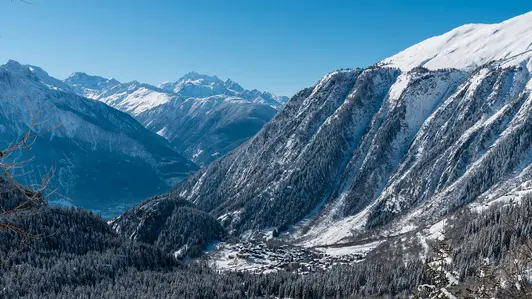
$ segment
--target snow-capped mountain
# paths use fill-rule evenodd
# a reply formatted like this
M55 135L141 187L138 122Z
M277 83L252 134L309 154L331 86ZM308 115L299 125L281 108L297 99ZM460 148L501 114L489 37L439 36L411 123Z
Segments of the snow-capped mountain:
M175 82L166 82L159 85L159 88L185 97L200 98L204 98L216 95L224 95L242 98L254 103L259 103L269 105L273 107L281 107L289 98L282 96L277 96L268 92L261 92L255 89L251 90L246 90L237 83L232 81L230 78L224 81L215 76L202 75L195 72L190 72Z
M267 229L291 232L290 236L307 245L335 244L371 230L382 229L390 234L400 234L427 224L433 224L452 211L468 205L477 206L518 192L532 184L532 90L530 48L532 44L532 13L495 25L468 25L414 46L370 68L335 71L326 75L315 86L297 93L258 134L240 147L178 185L166 196L168 200L185 199L217 217L233 234L242 235Z
M195 165L172 149L167 141L146 129L132 117L102 103L76 95L67 84L50 76L40 68L11 61L0 67L0 140L2 148L22 135L29 127L33 119L37 117L34 132L50 131L37 139L32 151L21 150L10 157L22 160L35 157L23 171L27 174L22 178L28 183L37 183L52 166L56 169L53 183L60 187L61 192L73 200L73 204L87 208L98 209L105 214L115 215L146 197L166 191L169 186L197 169ZM100 80L96 85L106 83Z
M121 83L113 79L108 79L76 72L64 81L79 94L105 103L110 106L130 114L152 131L168 139L176 149L200 165L205 165L229 152L256 134L275 114L277 109L287 101L287 97L279 97L267 92L261 92L257 90L246 90L230 79L223 81L218 78L191 72L175 82L162 84L158 87L137 82Z

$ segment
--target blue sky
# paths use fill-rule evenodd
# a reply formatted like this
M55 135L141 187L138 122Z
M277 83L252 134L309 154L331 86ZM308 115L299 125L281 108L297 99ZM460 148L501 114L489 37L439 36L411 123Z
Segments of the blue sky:
M38 65L54 76L62 79L75 71L115 78L122 81L138 80L152 84L176 80L189 71L216 75L223 79L230 78L249 89L256 88L284 95L291 95L305 87L311 86L326 73L340 68L364 67L375 63L429 37L440 34L465 23L489 23L498 22L532 10L530 1L453 0L439 1L382 1L245 0L199 0L195 1L165 0L30 0L33 4L27 5L16 1L0 0L0 63L12 58L22 63Z

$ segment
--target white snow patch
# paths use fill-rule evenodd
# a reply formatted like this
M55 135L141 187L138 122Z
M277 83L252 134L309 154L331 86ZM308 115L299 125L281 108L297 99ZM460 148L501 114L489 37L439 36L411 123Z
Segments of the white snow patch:
M318 226L313 226L310 231L306 235L307 239L300 244L305 247L322 246L335 244L344 239L354 235L355 232L363 228L366 223L371 206L361 212L353 216L346 217L340 220L334 221L336 220L329 219L320 222Z
M400 225L399 229L394 231L391 233L386 236L390 236L389 237L401 235L415 230L419 227L413 224L409 223L408 224L402 225Z
M429 246L426 240L442 240L444 237L444 229L447 224L447 219L443 219L422 232L418 232L417 237L420 243L423 248L423 251L420 256L421 260L425 261L428 255L429 250Z
M201 149L197 149L197 150L193 155L192 157L194 161L196 159L202 154L203 154L204 151Z
M475 212L480 213L485 211L492 206L496 204L506 205L513 204L520 204L524 197L532 195L532 181L527 181L520 184L520 185L501 196L498 196L496 190L491 190L488 195L486 199L478 202L475 202L469 205L470 209Z
M442 240L444 236L444 229L447 224L447 219L443 219L429 228L428 231L427 239L438 240Z
M157 132L158 135L166 138L166 133L167 127L164 127Z
M141 113L154 108L155 107L162 105L170 101L171 96L165 93L157 92L150 90L146 88L141 88L126 97L119 105L119 107L123 107L123 110L127 111L135 115L141 114Z
M184 245L186 246L182 246L179 250L175 251L173 255L174 255L174 258L179 259L177 258L182 258L185 254L188 249L188 245Z
M319 247L315 248L316 250L324 253L331 256L342 256L356 254L366 254L374 249L385 241L376 241L370 243L358 245L339 247Z
M409 83L411 79L411 75L407 73L403 73L398 77L396 81L391 87L388 94L388 98L391 100L396 101L399 99L403 92L408 86Z

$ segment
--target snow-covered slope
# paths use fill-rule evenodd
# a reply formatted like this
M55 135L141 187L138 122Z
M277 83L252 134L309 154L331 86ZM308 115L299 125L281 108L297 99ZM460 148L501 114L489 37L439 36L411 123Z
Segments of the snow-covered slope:
M64 81L79 94L105 103L115 108L130 114L152 131L168 139L176 149L198 164L205 165L234 149L254 135L275 115L277 109L287 101L287 97L279 97L270 93L244 89L237 83L230 80L223 81L215 76L209 76L191 72L175 82L164 83L157 87L137 82L121 83L113 79L108 79L76 72Z
M78 94L85 97L103 102L110 106L130 114L134 117L158 106L169 102L175 95L169 94L153 86L147 84L143 84L136 81L126 83L122 83L114 79L108 79L97 76L93 76L78 72L65 79L65 83L69 85Z
M447 68L470 70L495 60L510 60L515 64L525 61L529 61L532 56L532 11L498 24L470 24L459 27L442 35L428 39L384 60L379 64L383 66L396 67L406 71L418 66L422 66L432 70ZM512 60L515 56L520 56L518 60Z
M143 126L130 116L101 103L76 95L67 84L50 76L43 70L34 66L22 65L13 60L0 67L0 142L2 148L27 130L32 120L32 112L38 123L46 121L33 129L37 132L53 127L52 131L38 138L32 151L17 152L12 158L21 159L35 157L26 170L25 180L31 183L39 182L42 177L52 166L56 171L53 183L59 186L62 193L73 199L73 203L83 207L102 210L103 213L115 215L146 197L163 192L172 184L197 169L197 166L174 151L166 140L147 130Z
M171 141L177 150L199 165L206 165L233 150L253 136L276 114L276 110L268 105L250 102L241 98L231 97L223 95L216 95L205 98L190 98L183 100L176 99L175 101L159 106L137 116L138 120L146 125L146 127Z

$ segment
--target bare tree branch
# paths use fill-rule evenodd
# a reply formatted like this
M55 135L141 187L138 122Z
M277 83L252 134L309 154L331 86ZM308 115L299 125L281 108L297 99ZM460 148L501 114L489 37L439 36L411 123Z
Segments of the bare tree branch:
M51 190L50 185L54 177L55 168L51 167L49 171L42 177L39 183L24 185L17 180L27 175L30 172L24 172L25 167L34 159L32 158L22 161L12 158L12 154L17 151L22 150L30 151L35 143L37 138L47 133L60 126L60 124L43 129L43 127L48 121L39 121L40 115L40 108L36 114L33 111L32 105L27 97L19 95L11 98L18 98L23 97L26 103L28 112L30 116L30 121L27 129L23 132L22 136L12 142L4 149L0 151L0 181L13 190L3 190L6 191L13 191L24 196L24 200L17 205L6 210L2 206L0 212L0 217L8 215L16 215L24 212L27 216L27 211L33 207L43 204L45 198L58 193L57 188ZM29 234L21 230L6 223L0 223L0 231L10 231L29 238Z

